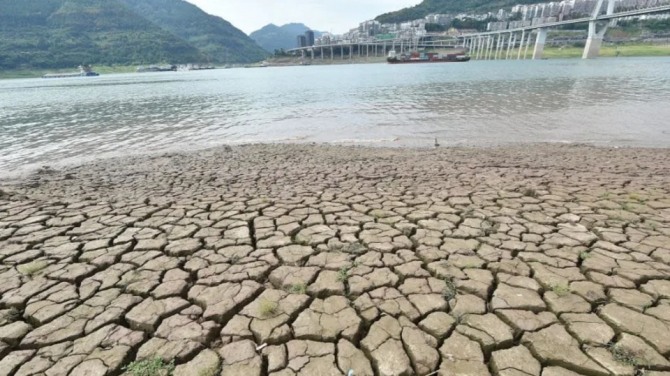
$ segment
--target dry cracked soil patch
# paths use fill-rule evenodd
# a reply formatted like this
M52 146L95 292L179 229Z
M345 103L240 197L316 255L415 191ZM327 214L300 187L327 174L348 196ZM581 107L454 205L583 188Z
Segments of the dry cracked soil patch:
M662 149L605 149L582 146L537 145L484 149L455 148L431 150L354 148L307 145L258 145L215 149L194 153L109 160L57 170L46 167L23 179L0 182L0 376L133 375L127 365L159 358L174 364L173 375L307 375L431 375L561 376L578 375L670 375L670 152Z

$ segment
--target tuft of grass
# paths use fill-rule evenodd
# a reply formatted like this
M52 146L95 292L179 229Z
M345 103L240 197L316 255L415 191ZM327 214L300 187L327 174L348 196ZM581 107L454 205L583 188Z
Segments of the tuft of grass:
M591 231L600 239L602 239L604 235L603 235L602 231L597 228L591 228L590 231Z
M290 293L295 294L305 294L307 289L307 286L303 283L297 283L299 284L295 284L291 285L289 289L288 289Z
M309 240L308 238L301 236L295 238L295 243L299 245L306 246L308 246L310 241Z
M210 367L210 368L203 369L198 372L198 376L216 376L218 373L218 369L214 367Z
M457 293L456 287L452 279L451 278L447 278L444 280L446 285L442 293L443 297L448 301L456 297Z
M10 309L0 311L0 325L17 321L21 318L21 312L17 309L13 307L9 308Z
M345 246L343 243L337 242L329 242L328 245L329 250L332 251L338 252L343 250Z
M531 188L525 188L522 193L524 196L528 197L537 198L538 196L538 194L535 189Z
M229 259L230 264L234 265L238 263L240 259L240 256L236 254L232 256Z
M625 222L623 215L619 214L615 214L610 216L609 215L609 219L613 221ZM622 211L619 211L619 213L622 213Z
M590 252L584 251L579 254L579 258L582 260L585 260L591 257L591 256Z
M568 295L570 292L569 286L557 284L552 286L551 289L556 295L560 297Z
M349 276L349 268L345 267L343 267L339 269L337 278L339 282L346 282Z
M496 231L497 231L497 226L496 228L497 223L492 223L492 222L488 220L484 220L481 225L481 227L485 235L485 236L489 236Z
M261 300L259 303L259 309L261 316L266 317L272 316L278 312L279 307L277 302L266 300Z
M369 213L374 219L378 220L382 218L383 218L383 214L377 211L373 211L375 212Z
M366 249L366 247L360 243L359 242L355 242L355 243L348 244L343 250L343 252L347 253L358 254L363 253Z
M142 276L140 272L136 270L133 270L128 273L124 275L119 283L120 286L127 287L133 284L142 280Z
M36 274L48 266L48 263L45 261L35 261L26 264L22 264L17 266L17 270L22 274L28 276L32 276Z
M175 368L173 361L166 363L160 358L157 357L152 359L146 359L130 363L125 369L131 376L171 376Z
M636 367L640 364L640 359L638 358L636 353L630 350L621 347L614 344L609 344L608 349L612 355L615 360L620 363L631 366Z

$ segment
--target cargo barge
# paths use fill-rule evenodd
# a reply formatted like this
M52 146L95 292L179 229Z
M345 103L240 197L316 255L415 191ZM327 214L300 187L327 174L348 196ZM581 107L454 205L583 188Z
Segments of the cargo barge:
M421 52L413 52L409 55L405 54L398 55L395 51L391 50L387 58L387 62L391 64L427 63L437 63L460 62L466 62L470 60L471 57L462 52L458 53L444 54L432 52L427 53Z
M153 65L151 66L146 67L142 66L139 66L136 70L137 73L156 72L173 72L177 71L178 67L175 65L167 65L159 66Z

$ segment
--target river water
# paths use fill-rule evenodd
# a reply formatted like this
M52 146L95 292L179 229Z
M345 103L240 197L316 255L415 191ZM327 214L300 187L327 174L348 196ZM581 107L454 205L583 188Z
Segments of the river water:
M393 146L431 147L436 137L441 145L467 145L484 146L524 142L564 142L616 146L670 147L670 58L612 58L599 60L483 61L455 64L390 65L384 64L280 67L182 72L106 75L90 78L1 80L0 85L0 177L43 165L55 165L121 155L200 149L219 145L258 142L317 142Z

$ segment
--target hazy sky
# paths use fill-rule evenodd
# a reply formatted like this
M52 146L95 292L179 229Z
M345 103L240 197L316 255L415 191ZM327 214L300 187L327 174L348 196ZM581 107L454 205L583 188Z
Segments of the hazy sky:
M334 0L330 1L318 0L186 0L202 8L205 12L219 16L230 22L236 27L248 34L268 24L273 23L280 26L287 23L299 22L317 30L330 32L338 34L345 32L362 22L383 13L418 4L421 0Z

